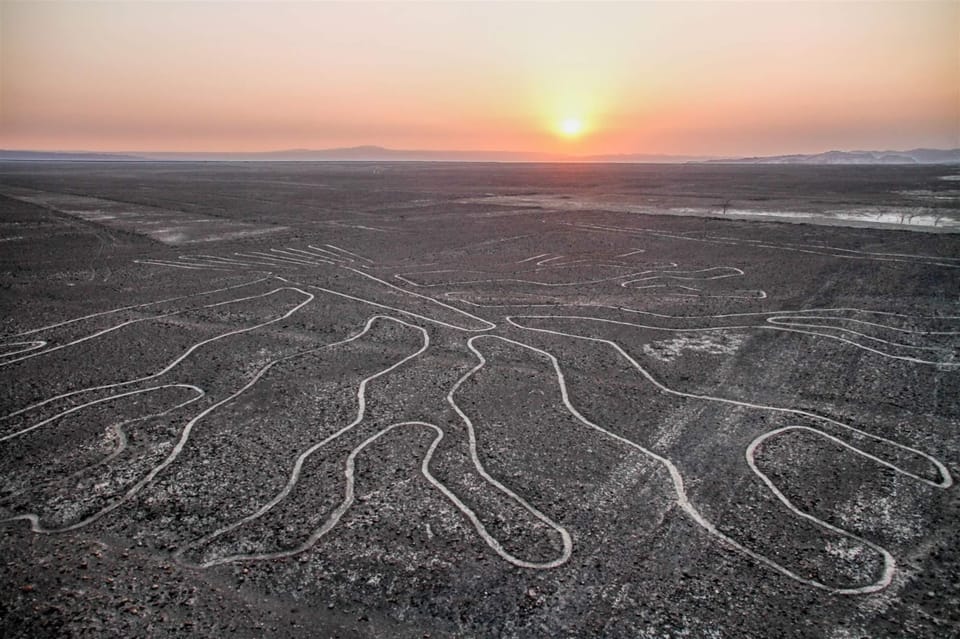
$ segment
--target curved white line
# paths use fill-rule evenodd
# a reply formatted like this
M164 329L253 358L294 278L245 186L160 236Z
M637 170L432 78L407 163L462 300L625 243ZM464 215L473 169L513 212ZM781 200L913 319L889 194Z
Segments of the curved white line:
M590 321L627 326L650 330L673 332L720 332L734 330L774 330L823 337L843 342L860 349L891 359L906 361L913 363L943 367L960 367L960 362L947 362L923 359L916 357L894 354L871 347L841 336L809 330L805 330L779 325L745 325L693 328L676 328L660 327L609 319L586 316L564 315L527 315L516 317L531 319L566 319ZM891 346L911 348L911 346L885 340L840 327L827 327L817 326L816 328L830 329L859 336ZM512 323L509 316L506 320Z
M277 276L278 280L321 291L376 307L392 311L428 322L454 329L467 332L478 332L487 331L496 328L496 324L428 296L401 288L365 272L349 267L343 267L350 271L377 282L403 294L423 299L481 324L484 328L472 328L456 325L410 311L377 302L332 289L327 288L316 285L305 285Z
M837 588L813 579L806 578L761 554L744 546L716 528L714 524L701 514L688 498L681 473L670 460L626 438L593 423L580 413L571 403L562 371L556 358L549 352L511 339L490 335L471 338L471 342L482 337L502 340L541 354L550 360L557 378L563 402L569 412L584 425L636 450L662 464L669 472L676 496L677 505L695 522L712 535L734 549L800 583L838 594L866 594L885 589L891 582L897 565L891 554L881 547L858 536L833 526L797 509L777 489L773 493L791 510L818 525L860 542L881 553L884 559L884 569L881 577L869 585L846 588ZM831 422L870 437L882 440L904 449L910 450L930 459L930 457L913 449L831 420L802 411L765 406L675 391L659 383L615 343L597 338L591 338L549 330L524 327L507 318L510 323L519 328L604 343L612 346L652 383L663 391L675 395L801 415ZM929 484L946 488L952 481L949 474L939 462L933 461L944 473L944 484L935 484L886 462L881 462L900 472Z
M252 299L267 297L282 291L289 290L295 291L307 297L305 301L298 304L292 309L280 316L262 323L249 327L229 331L201 341L190 347L157 372L133 379L125 381L95 386L68 392L47 399L0 417L0 421L5 420L55 401L83 393L119 387L149 380L160 376L171 370L195 351L205 345L231 336L248 332L279 322L291 316L312 301L316 296L298 288L285 287L275 289L267 293L237 300L219 303L214 306ZM5 437L7 438L15 436L16 432Z
M35 340L31 341L21 341L0 343L0 348L21 347L7 352L0 353L0 357L8 357L36 350L41 348L47 344L48 342L44 340ZM0 362L0 366L4 365Z
M60 327L69 324L97 317L148 306L177 301L194 297L208 295L253 285L271 279L268 277L264 277L258 279L243 283L221 288L149 302L126 306L99 312L78 317L19 333L12 337L18 337Z
M515 319L571 319L606 322L601 318L565 317L559 316L507 316L506 321L512 325L523 330L538 332L605 344L613 348L637 370L646 380L665 393L681 397L696 399L749 408L800 416L814 420L824 422L872 440L884 443L922 457L931 463L937 470L942 479L935 482L895 466L890 466L901 473L931 486L939 488L948 488L953 485L952 475L942 463L932 456L917 449L868 432L827 417L799 409L786 408L702 394L691 393L675 390L661 383L640 364L615 342L600 338L590 337L548 329L528 327L516 322Z
M115 509L139 491L149 480L140 480L123 497L78 522L59 528L46 528L40 524L39 517L35 512L13 516L0 521L1 523L25 520L30 523L30 527L33 532L46 534L67 532L78 529L95 521ZM65 411L28 429L24 433L84 408L123 397L171 387L187 388L196 392L196 396L162 412L125 422L129 423L163 415L188 405L202 398L206 394L203 390L193 385L187 384L168 384L119 394L92 401ZM114 457L121 452L123 448L119 448L106 459ZM182 445L170 454L174 459ZM102 460L92 466L96 466L107 460ZM156 473L148 475L151 480ZM168 461L172 462L172 458L168 457ZM5 436L2 441L10 438Z

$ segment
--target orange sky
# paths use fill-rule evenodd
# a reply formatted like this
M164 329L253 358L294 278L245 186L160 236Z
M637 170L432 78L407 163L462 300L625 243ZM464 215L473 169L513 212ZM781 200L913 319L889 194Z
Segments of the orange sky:
M462 149L574 153L769 154L863 148L960 147L960 2L836 2L482 3L104 2L0 2L0 148L113 151L248 151L374 144L405 149ZM584 134L571 140L556 133L563 118L581 118Z

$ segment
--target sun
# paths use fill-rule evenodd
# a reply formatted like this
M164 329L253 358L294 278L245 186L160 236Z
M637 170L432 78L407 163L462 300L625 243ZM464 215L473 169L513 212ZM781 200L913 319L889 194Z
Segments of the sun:
M566 117L560 122L559 131L564 137L573 138L577 137L582 134L584 128L583 121L577 117Z

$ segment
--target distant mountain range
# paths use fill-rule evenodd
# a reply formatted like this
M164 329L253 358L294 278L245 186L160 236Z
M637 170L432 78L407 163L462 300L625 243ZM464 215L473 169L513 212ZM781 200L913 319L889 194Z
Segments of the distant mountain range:
M314 150L297 149L262 152L146 152L131 154L84 152L60 152L9 150L0 150L0 161L439 161L462 162L585 162L608 163L695 163L700 162L734 164L869 165L876 164L960 164L960 149L916 149L905 151L832 151L818 154L722 158L699 156L648 154L625 154L577 156L540 153L485 151L448 151L391 149L378 146L357 146L353 147Z
M806 155L790 155L742 158L734 159L712 159L707 161L713 163L762 164L844 165L905 164L960 164L960 148L952 149L927 149L919 148L906 151L831 151L823 153Z
M17 150L0 150L0 161L54 161L58 160L71 161L142 161L146 158L133 155L90 152L60 152Z

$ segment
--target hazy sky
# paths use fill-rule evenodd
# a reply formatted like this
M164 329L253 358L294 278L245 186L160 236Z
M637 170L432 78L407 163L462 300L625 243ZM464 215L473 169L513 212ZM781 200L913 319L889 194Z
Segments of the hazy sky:
M579 153L767 154L861 148L960 147L960 2L783 2L509 3L63 2L0 2L0 148L112 150L245 151L377 144L396 148L501 150ZM572 138L559 135L564 119L579 120L583 133Z

